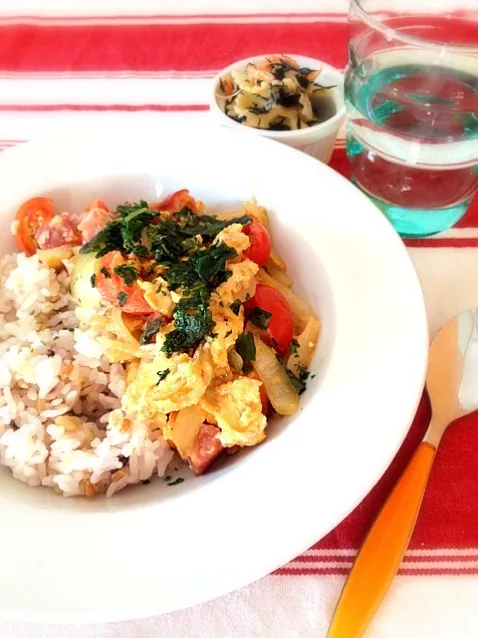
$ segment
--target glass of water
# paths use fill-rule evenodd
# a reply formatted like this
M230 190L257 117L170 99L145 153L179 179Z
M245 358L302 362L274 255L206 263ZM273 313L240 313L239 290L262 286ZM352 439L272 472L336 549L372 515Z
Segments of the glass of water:
M414 0L352 0L349 15L349 60L345 80L345 97L348 114L347 149L353 182L371 198L402 236L420 237L436 233L451 227L464 215L478 186L478 0Z

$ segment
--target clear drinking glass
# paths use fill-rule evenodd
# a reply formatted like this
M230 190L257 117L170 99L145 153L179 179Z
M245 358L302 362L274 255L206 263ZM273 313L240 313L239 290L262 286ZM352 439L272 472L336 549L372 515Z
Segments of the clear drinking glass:
M349 16L349 60L345 80L345 98L348 115L347 148L354 183L366 193L383 212L401 235L412 237L426 236L451 227L464 215L478 186L478 0L414 0L351 0Z

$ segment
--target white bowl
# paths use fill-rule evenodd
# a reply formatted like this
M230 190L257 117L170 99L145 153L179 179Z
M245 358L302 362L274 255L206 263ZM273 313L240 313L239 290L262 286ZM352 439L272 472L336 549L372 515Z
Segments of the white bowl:
M322 123L303 129L295 131L272 131L254 128L238 123L224 113L225 98L221 88L220 79L232 71L244 71L248 63L257 64L272 54L266 54L240 60L228 66L215 76L212 82L209 103L212 116L223 126L235 128L247 133L260 135L283 143L298 149L318 159L324 163L329 163L339 130L345 118L345 108L343 94L343 74L337 69L317 59L291 54L287 54L299 63L303 67L322 70L317 81L321 84L328 85L335 85L331 92L336 108L336 114Z
M232 457L209 474L169 488L159 481L120 492L111 499L66 499L45 488L31 488L13 479L8 470L0 467L0 544L3 549L0 577L0 615L54 622L87 622L121 620L168 612L205 601L254 581L294 558L334 528L363 498L386 469L406 435L422 391L428 346L425 310L418 279L402 242L374 205L339 174L305 154L256 136L248 136L224 129L188 132L188 153L177 142L184 130L184 125L154 131L144 140L134 134L109 138L94 135L94 149L87 137L29 143L0 154L2 205L0 212L0 252L11 251L10 222L19 203L35 194L52 196L60 209L79 210L93 197L101 196L111 206L129 199L153 199L184 186L212 207L237 206L253 196L270 211L273 241L288 264L297 291L318 310L323 331L311 372L316 374L302 398L300 412L294 418L272 421L263 445Z

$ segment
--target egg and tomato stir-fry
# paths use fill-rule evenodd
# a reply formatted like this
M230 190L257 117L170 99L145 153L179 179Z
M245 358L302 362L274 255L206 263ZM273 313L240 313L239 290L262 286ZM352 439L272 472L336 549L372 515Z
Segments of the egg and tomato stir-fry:
M204 472L224 449L230 452L263 442L268 418L273 414L290 415L296 412L319 335L319 321L309 305L294 294L284 263L272 246L266 210L248 202L240 214L223 216L205 214L204 204L194 199L187 190L181 190L156 203L126 203L111 212L101 200L94 201L82 215L54 214L53 201L43 198L30 199L19 210L12 228L19 248L29 255L37 253L41 261L58 270L66 258L74 262L70 288L76 303L97 309L92 323L100 332L98 339L108 360L125 364L127 381L121 408L132 424L137 419L160 428L165 439L198 475Z

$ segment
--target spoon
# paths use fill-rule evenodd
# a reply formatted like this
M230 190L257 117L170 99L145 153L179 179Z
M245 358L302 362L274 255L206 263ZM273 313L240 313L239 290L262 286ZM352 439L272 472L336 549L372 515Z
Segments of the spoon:
M437 449L443 434L448 425L459 417L478 409L478 330L478 309L463 311L443 326L435 337L430 348L426 385L432 406L432 416L427 432L374 522L357 557L339 598L328 633L326 638L361 638L386 594L399 566L413 532Z

